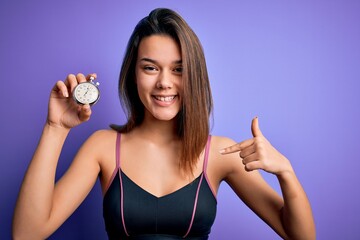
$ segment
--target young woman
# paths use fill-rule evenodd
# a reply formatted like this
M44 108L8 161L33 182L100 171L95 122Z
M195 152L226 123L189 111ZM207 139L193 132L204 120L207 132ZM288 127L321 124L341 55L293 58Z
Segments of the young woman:
M109 239L207 239L216 214L216 195L221 182L226 181L242 201L282 237L286 239L315 239L315 229L310 205L288 159L276 150L262 134L259 128L258 119L254 118L251 126L253 137L238 144L226 137L209 136L209 118L212 108L212 100L204 55L200 42L192 30L178 14L168 9L155 9L137 25L129 41L119 78L119 92L123 106L128 112L128 122L121 126L112 126L112 130L97 131L83 144L65 175L54 185L56 167L63 144L71 128L89 120L91 113L89 105L78 106L70 96L77 85L97 75L69 74L65 81L58 81L51 92L47 120L38 146L26 174L19 196L14 216L13 231L14 239L43 239L51 235L75 210L88 194L99 176L104 194L104 219ZM284 197L279 196L263 179L259 173L259 169L277 175Z

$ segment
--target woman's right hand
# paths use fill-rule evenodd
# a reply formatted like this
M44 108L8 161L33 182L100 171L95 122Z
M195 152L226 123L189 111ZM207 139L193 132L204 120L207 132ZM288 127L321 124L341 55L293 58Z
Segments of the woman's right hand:
M72 97L72 93L75 87L80 83L88 81L90 78L92 76L96 78L96 74L91 74L86 77L80 73L76 75L70 74L68 75L65 81L58 81L53 88L51 92L49 101L48 110L47 123L51 126L64 128L69 129L89 120L91 115L91 109L89 105L80 105L75 102Z

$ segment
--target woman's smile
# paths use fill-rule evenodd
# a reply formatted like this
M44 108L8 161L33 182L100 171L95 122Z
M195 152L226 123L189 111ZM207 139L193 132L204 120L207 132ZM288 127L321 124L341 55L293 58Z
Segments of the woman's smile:
M155 101L158 105L166 107L167 106L169 106L174 103L177 99L177 95L169 95L165 96L161 95L153 95L153 97Z

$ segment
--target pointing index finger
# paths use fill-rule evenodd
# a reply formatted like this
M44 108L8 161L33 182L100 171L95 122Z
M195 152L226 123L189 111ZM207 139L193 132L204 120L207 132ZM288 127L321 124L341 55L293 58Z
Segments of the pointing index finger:
M245 148L252 145L254 140L253 139L249 139L244 141L233 145L222 149L220 151L221 155L222 153L223 155L232 153L241 151Z
M240 145L238 142L237 144L230 146L220 150L220 153L223 154L223 155L232 153L241 151Z

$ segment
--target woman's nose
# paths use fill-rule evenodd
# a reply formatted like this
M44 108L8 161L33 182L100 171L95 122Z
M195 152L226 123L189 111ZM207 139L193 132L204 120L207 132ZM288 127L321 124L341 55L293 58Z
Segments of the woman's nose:
M162 71L159 75L158 80L156 84L156 87L160 89L169 89L173 87L173 83L171 78L171 74L166 72L167 71Z

